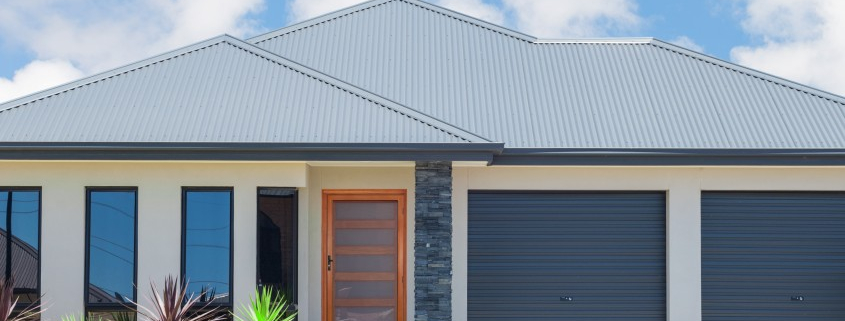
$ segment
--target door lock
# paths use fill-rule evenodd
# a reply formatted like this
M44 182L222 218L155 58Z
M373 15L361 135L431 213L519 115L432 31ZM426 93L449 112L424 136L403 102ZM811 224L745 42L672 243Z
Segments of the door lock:
M328 271L331 271L332 267L333 260L331 255L328 255L327 260L327 267Z

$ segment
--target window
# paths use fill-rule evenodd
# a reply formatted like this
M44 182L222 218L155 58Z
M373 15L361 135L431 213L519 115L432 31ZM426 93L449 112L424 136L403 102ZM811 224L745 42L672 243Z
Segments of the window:
M136 301L136 285L137 192L135 188L93 188L88 190L87 198L86 243L86 309L90 312L110 312L127 311L126 305Z
M296 303L297 285L297 227L296 190L288 188L260 188L258 192L257 271L258 282L259 286L268 286L283 293L290 303Z
M185 188L183 192L182 276L189 282L187 291L189 295L201 296L202 304L223 305L227 306L231 305L232 259L232 231L231 224L233 212L232 205L233 193L231 188Z
M40 189L0 189L0 270L6 280L14 280L14 293L21 307L37 301L40 295L40 205Z

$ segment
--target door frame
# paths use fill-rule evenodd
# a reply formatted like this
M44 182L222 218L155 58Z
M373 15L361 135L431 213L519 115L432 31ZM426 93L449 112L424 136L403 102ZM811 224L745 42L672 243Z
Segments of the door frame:
M407 297L406 266L407 256L406 252L407 242L407 190L401 189L324 189L322 193L322 254L320 266L322 270L322 321L331 321L333 313L332 279L327 267L327 259L329 255L333 255L332 249L333 239L333 222L331 214L333 210L333 201L398 201L397 226L397 274L396 311L397 321L406 321Z

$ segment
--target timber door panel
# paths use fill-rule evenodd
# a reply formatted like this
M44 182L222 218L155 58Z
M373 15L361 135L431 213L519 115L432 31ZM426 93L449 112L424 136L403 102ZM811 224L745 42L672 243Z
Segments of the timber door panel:
M406 190L325 190L323 194L323 223L324 252L323 277L324 321L405 321L405 226Z

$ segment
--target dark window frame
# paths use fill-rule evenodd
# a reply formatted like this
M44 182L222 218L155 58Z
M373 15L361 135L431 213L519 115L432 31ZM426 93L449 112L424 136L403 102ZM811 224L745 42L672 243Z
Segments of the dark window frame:
M138 202L138 187L95 187L86 187L85 210L85 253L83 301L86 316L92 312L128 312L135 308L135 304L93 303L89 302L89 290L90 282L89 278L90 270L90 249L91 217L91 196L92 192L133 192L135 195L135 201L134 208L135 212L134 223L134 241L133 296L135 301L138 302L137 291L138 263Z
M234 302L234 247L234 187L191 187L182 187L181 216L180 276L181 280L186 280L186 259L187 197L188 192L229 192L230 203L229 210L229 220L230 224L229 229L229 285L228 302L224 303L207 303L202 302L198 303L199 308L226 308L230 310L234 307Z
M287 190L291 191L293 200L292 204L294 233L293 242L293 259L294 257L293 271L294 277L292 282L293 290L291 297L286 299L291 305L298 304L298 298L299 284L298 280L299 274L299 244L298 240L299 236L299 196L298 189L289 187L258 187L256 191L256 215L260 214L260 202L262 190ZM255 267L256 273L256 285L262 287L260 271L261 256L259 251L260 245L260 226L256 221L256 242L255 246L256 250L256 263Z
M38 298L31 304L34 305L40 304L42 296L41 290L42 282L42 250L43 244L42 233L43 211L43 188L39 186L6 186L0 188L0 193L7 193L10 195L15 192L38 192L38 216L37 220L38 232L38 267L36 285L36 290L38 294ZM7 201L7 215L6 219L7 227L7 231L10 240L13 229L11 225L11 214L10 210L12 201L10 197ZM6 272L3 278L7 280L12 277L11 262L11 257L7 259L6 268ZM25 309L24 304L17 304L13 312L19 312ZM11 255L10 249L11 247L11 242L7 241L7 255ZM14 289L12 294L21 294L21 292Z

